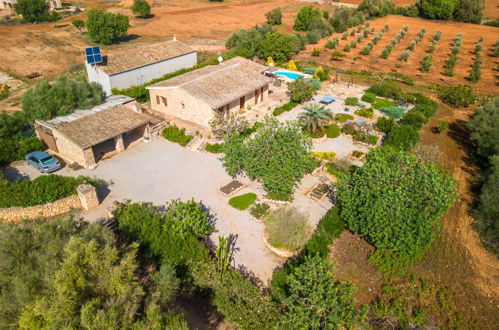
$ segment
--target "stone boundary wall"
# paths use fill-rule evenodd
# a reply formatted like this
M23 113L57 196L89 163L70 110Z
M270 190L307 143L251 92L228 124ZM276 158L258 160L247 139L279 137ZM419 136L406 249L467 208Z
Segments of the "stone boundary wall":
M82 208L82 204L78 195L79 194L75 194L50 203L27 207L18 207L4 208L0 209L0 222L13 222L25 219L30 220L42 217L50 217L66 213L74 209L78 209Z

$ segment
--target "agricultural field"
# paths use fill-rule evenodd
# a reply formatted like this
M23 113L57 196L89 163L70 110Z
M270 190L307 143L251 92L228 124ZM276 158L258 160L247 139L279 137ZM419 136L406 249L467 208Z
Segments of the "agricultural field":
M499 58L491 56L498 37L497 28L479 25L453 22L439 22L399 16L389 16L373 20L370 26L376 30L364 39L354 48L345 51L344 46L357 38L359 31L352 36L350 32L353 28L348 30L348 36L345 41L339 33L328 38L324 38L317 45L308 45L306 50L300 53L294 60L315 61L340 70L347 70L379 72L397 72L408 76L425 85L437 84L442 85L470 84L477 93L487 95L498 94L499 90L497 74L497 67L499 63ZM483 49L481 71L481 77L475 84L469 81L470 73L476 58L475 47L482 36ZM446 63L451 54L455 37L462 33L462 45L457 55L457 60L453 69L452 76L446 75L445 69ZM361 54L363 47L387 24L389 28L368 55ZM382 54L385 47L391 44L393 38L407 25L407 34L395 45L387 58L382 58ZM409 54L405 61L401 58L421 30L425 29L424 35ZM423 58L432 54L431 66L427 72L421 72ZM325 48L326 41L338 36L339 43L334 50ZM435 45L433 52L428 51L434 35L437 31L441 31L441 37ZM320 56L314 57L311 53L314 48L322 50ZM332 51L340 52L344 55L331 56Z

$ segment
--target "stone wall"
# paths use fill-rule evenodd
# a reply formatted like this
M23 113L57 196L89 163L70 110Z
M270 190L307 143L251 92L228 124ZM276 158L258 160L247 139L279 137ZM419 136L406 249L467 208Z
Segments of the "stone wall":
M74 209L80 209L82 206L79 196L75 194L48 204L32 206L30 207L13 207L0 209L0 221L5 222L9 222L18 221L23 219L27 219L29 220L41 217L50 217L66 213Z
M92 185L88 183L83 183L77 187L77 194L72 195L53 202L42 205L38 205L27 207L22 207L0 208L0 222L12 222L25 219L30 220L42 217L50 217L60 215L68 212L74 209L79 209L90 210L98 206L100 203L96 188Z

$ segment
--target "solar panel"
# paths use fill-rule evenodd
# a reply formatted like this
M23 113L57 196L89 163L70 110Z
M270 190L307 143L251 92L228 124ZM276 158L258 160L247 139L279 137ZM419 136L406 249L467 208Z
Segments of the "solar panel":
M102 57L100 49L100 47L96 46L95 47L91 47L85 48L85 51L87 63L91 64L100 63L102 62Z

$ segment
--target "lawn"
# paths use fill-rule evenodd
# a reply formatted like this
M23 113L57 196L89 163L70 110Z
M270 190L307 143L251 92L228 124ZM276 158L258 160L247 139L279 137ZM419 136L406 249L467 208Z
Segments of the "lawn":
M228 203L233 207L240 210L246 210L250 205L254 204L257 198L256 194L252 193L249 193L237 196L231 198Z

